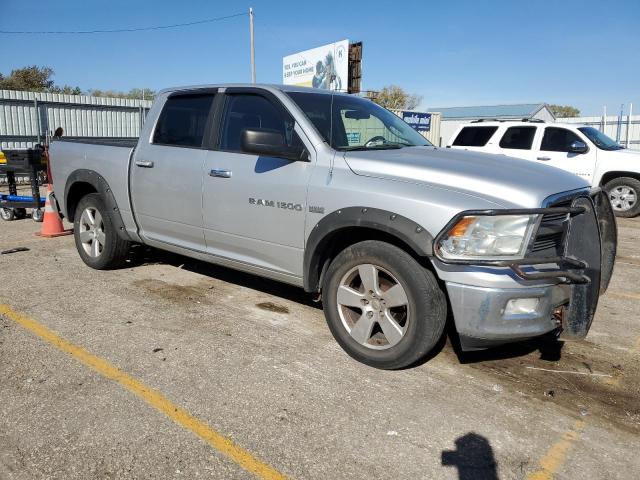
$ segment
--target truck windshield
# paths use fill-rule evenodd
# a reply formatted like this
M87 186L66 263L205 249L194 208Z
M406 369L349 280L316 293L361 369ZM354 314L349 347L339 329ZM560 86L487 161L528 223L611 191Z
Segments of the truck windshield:
M624 149L620 144L595 128L591 127L581 127L577 129L582 132L586 136L599 148L603 150L608 150L608 151Z
M319 93L297 92L287 92L288 96L295 102L306 115L326 141L333 149L344 151L394 149L418 146L432 146L427 140L399 117L369 100L357 97Z

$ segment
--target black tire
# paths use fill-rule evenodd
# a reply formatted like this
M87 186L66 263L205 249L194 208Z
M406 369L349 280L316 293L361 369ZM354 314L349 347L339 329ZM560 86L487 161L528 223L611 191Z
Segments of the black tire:
M18 208L16 209L15 210L15 218L18 219L22 219L26 218L27 214L27 212L25 208Z
M5 221L13 221L15 218L15 210L11 208L0 208L0 218Z
M125 262L130 246L130 242L120 238L115 228L111 213L106 207L101 195L97 193L92 193L85 196L79 201L74 214L74 236L77 250L84 263L90 267L99 270L103 270L116 268L120 266ZM104 244L101 250L97 256L92 256L86 252L81 239L82 230L81 225L83 212L88 208L97 210L102 218L102 231L104 234Z
M630 177L618 177L608 182L604 187L604 189L608 194L611 200L615 215L619 217L626 218L634 217L640 214L640 180ZM622 210L619 208L623 205L615 200L619 197L618 196L615 189L624 189L625 187L631 190L634 194L635 201L628 209Z
M420 265L411 255L399 248L385 242L369 240L355 244L347 248L337 255L328 268L323 284L323 308L329 328L336 340L351 357L372 367L383 369L398 369L410 366L424 358L436 345L443 334L446 321L447 309L446 297L432 272ZM403 288L406 294L406 320L404 335L397 343L382 350L368 347L357 341L351 336L340 315L338 300L338 289L343 279L358 266L370 264L390 274ZM360 314L355 310L355 317ZM362 286L362 291L367 290Z
M44 211L41 209L33 209L32 212L32 220L35 222L39 223L43 222L44 218Z

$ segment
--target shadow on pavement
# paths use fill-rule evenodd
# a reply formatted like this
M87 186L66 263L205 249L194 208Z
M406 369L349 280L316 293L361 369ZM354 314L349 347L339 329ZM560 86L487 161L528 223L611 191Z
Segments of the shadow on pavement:
M160 263L172 265L202 275L236 285L245 287L318 309L322 309L322 303L314 302L311 295L300 288L229 268L212 264L169 252L139 245L135 245L131 250L129 262L130 267ZM554 334L527 341L509 344L484 350L462 353L457 334L453 325L453 319L450 314L447 323L446 332L427 356L407 368L414 368L427 362L439 354L445 348L448 339L460 363L465 364L520 357L525 356L535 351L540 351L540 360L557 361L561 358L561 352L564 342L558 341ZM452 312L449 305L448 311Z
M558 362L562 357L561 353L564 343L553 336L546 336L535 339L493 347L485 350L466 352L462 352L454 343L454 350L461 364L470 364L488 361L503 360L519 357L524 357L534 352L538 351L540 360L552 362Z
M236 285L256 290L314 308L321 309L321 303L313 302L311 295L300 288L259 276L212 264L169 252L139 245L135 245L131 250L128 266L133 267L149 264L169 264L202 275Z
M441 458L441 462L443 466L457 468L459 480L498 480L497 465L492 448L488 440L484 436L471 432L463 436L456 439L455 442L456 449L450 451L446 450L442 451Z

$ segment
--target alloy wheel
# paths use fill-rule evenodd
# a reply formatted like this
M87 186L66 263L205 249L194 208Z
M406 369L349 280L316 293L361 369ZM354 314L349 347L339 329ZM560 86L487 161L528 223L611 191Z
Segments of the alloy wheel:
M80 239L83 248L86 254L93 258L99 257L103 252L105 244L105 240L104 225L102 217L100 213L96 208L88 207L82 213L79 224L80 235Z
M340 318L344 327L353 339L367 348L382 350L390 348L398 344L405 335L410 319L409 303L405 289L401 284L391 273L380 267L372 264L361 264L348 271L341 280L337 292L337 302Z
M608 192L611 200L612 206L615 211L627 211L634 207L637 201L637 192L632 187L624 185L619 185Z

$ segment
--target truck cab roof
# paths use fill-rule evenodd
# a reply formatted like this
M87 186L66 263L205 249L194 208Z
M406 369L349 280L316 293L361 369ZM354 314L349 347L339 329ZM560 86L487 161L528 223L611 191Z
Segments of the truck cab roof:
M185 91L189 91L205 89L215 89L238 88L254 89L257 88L270 91L293 92L302 92L327 95L350 95L347 93L293 85L252 83L226 83L224 84L208 84L172 87L161 90L159 94L171 93Z

